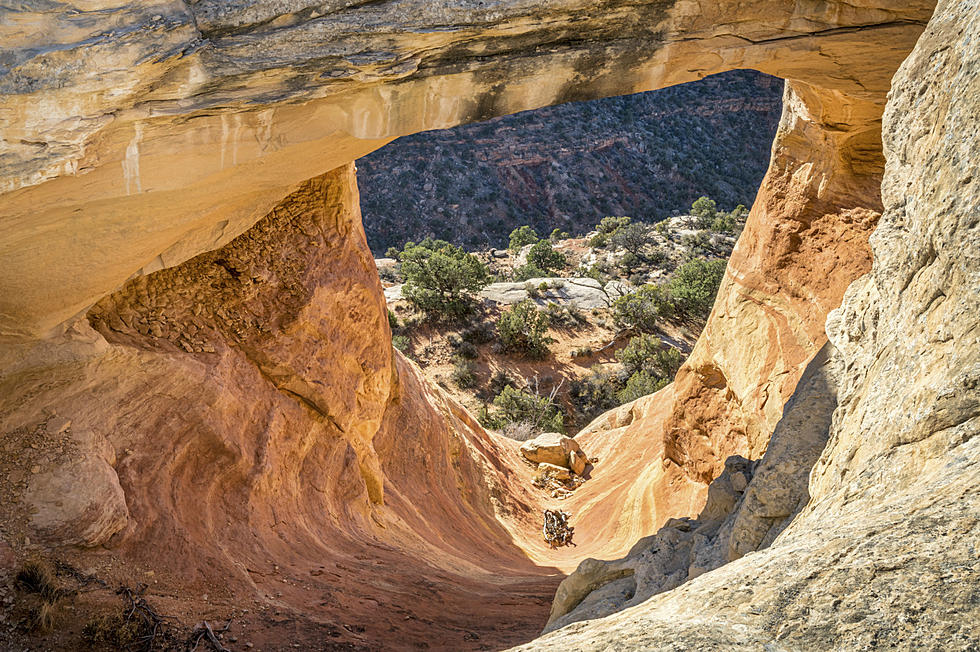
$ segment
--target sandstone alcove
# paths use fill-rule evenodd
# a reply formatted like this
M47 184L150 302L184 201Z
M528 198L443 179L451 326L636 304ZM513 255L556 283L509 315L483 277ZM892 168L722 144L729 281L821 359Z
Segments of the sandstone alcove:
M100 13L43 11L26 2L2 33L11 45L0 128L4 131L0 410L4 444L3 559L42 548L119 581L153 572L153 599L188 618L209 608L234 609L261 645L273 647L288 633L306 644L421 642L461 648L524 642L543 624L560 573L591 552L587 547L551 558L535 538L538 504L508 472L510 451L392 352L379 281L360 224L353 160L400 135L569 100L648 90L731 68L753 68L789 79L772 161L703 335L672 387L597 421L588 434L601 456L626 459L604 496L583 496L573 509L591 523L603 557L616 557L672 517L697 515L730 457L761 458L782 416L807 418L785 403L815 388L836 393L828 443L809 480L810 501L774 548L724 565L632 610L552 634L573 648L640 634L646 647L683 639L693 645L829 644L844 635L865 644L876 628L923 643L969 641L977 609L969 594L946 593L953 578L975 586L977 455L976 337L978 246L975 226L976 52L966 44L979 28L973 7L942 3L928 29L932 3L695 3L559 2L542 8L508 0L484 4L410 2L346 6L204 1L102 6ZM841 371L833 383L797 382L826 343L829 330ZM874 625L856 633L828 616L840 609L873 614ZM897 611L917 614L919 628L879 624ZM893 89L885 124L888 167L882 152L882 114L890 85ZM915 587L893 579L895 570L925 579ZM894 369L917 381L910 388L894 381ZM947 612L928 598L950 595Z

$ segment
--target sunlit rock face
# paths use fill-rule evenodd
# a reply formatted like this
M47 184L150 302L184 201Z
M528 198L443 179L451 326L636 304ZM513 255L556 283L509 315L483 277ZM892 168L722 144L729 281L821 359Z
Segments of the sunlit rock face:
M980 348L977 321L980 310L980 187L975 153L980 144L975 127L980 112L977 41L980 21L973 6L943 1L916 48L896 75L884 118L883 212L872 238L873 269L848 287L841 305L826 320L832 346L800 382L750 483L721 525L707 514L697 521L672 523L618 562L586 564L562 586L558 625L629 609L603 619L572 624L526 648L603 649L620 646L755 649L760 647L860 649L888 643L903 649L973 649L980 635L979 562L976 552L980 541ZM808 455L813 465L804 499L786 525L786 482L771 484ZM672 588L670 572L681 568L693 580L642 603L621 589L630 577L634 594L645 588L648 596ZM803 450L822 422L827 443L817 458ZM756 535L767 518L785 528L771 543ZM718 569L699 576L701 562ZM787 445L796 452L787 460Z
M0 36L6 45L0 123L5 145L0 176L6 236L0 262L6 271L0 287L0 334L39 335L86 308L133 275L171 266L228 242L258 220L299 183L349 162L398 136L557 103L648 90L740 66L800 80L852 97L878 102L931 11L931 3L882 0L871 6L840 2L805 4L772 0L758 3L637 2L564 0L547 4L510 0L476 3L420 0L361 3L306 2L215 2L91 3L22 3L4 10Z

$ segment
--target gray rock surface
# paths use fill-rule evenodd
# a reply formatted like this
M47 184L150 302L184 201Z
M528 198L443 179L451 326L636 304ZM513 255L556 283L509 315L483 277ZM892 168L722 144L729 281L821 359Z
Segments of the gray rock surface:
M584 277L561 278L555 277L530 279L525 282L503 282L490 284L480 292L480 296L488 300L505 305L511 305L531 297L540 307L552 303L560 305L573 305L583 309L608 308L615 299L628 293L630 289L627 284L617 281L610 281L604 285L595 279ZM530 297L529 289L537 296Z

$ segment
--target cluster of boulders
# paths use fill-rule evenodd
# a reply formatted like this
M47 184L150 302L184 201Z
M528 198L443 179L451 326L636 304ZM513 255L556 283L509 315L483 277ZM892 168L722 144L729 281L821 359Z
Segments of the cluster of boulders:
M585 473L590 461L575 439L558 433L543 433L534 439L524 442L520 448L521 455L529 462L537 465L537 473L534 480L534 485L549 490L554 498L565 498L583 482Z

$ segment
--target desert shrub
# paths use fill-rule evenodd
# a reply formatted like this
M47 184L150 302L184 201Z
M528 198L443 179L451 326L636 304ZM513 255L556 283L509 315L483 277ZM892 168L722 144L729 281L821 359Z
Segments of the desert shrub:
M536 435L542 432L564 432L564 413L552 397L539 396L530 392L517 389L508 384L493 400L493 410L481 415L484 426L502 431L513 424L527 424Z
M624 387L616 393L616 397L619 404L625 404L644 396L652 394L666 386L670 382L665 378L659 378L645 371L641 370L636 372L630 376L626 382Z
M735 231L737 223L730 213L721 213L711 222L710 227L712 231L724 233L732 233Z
M598 365L593 367L590 374L571 383L569 391L569 398L574 408L579 421L584 422L590 421L600 414L619 405L616 394L621 382L616 374L604 372Z
M535 230L530 225L523 225L513 230L510 235L509 242L509 249L513 252L517 252L525 246L539 242L540 238Z
M399 270L394 267L385 267L379 270L379 277L383 280L392 283L398 283L402 281Z
M588 266L580 267L577 273L581 276L594 279L604 284L610 279L610 271L607 263L600 261Z
M582 325L587 321L584 315L578 307L573 304L566 306L562 306L553 302L549 302L545 309L547 315L551 326L568 329L572 329L577 328Z
M392 340L393 347L399 351L403 353L407 353L410 348L410 341L408 337L404 335L393 335Z
M645 255L646 262L655 267L663 269L669 261L669 255L663 248L658 246L651 249Z
M513 274L513 279L516 281L526 281L533 278L541 278L549 275L547 271L540 268L532 264L528 263L514 269Z
M475 376L476 367L471 361L462 357L457 357L455 361L453 369L450 375L454 383L461 389L467 389L475 386L476 382L476 374Z
M501 345L503 350L516 353L521 353L533 358L542 358L548 355L549 351L548 347L554 340L546 335L550 323L547 314L538 310L533 301L525 300L513 305L510 309L503 312L498 320L498 331Z
M400 326L398 318L392 310L388 309L387 312L388 320L391 331L396 331Z
M634 272L634 270L642 264L641 258L632 252L628 251L621 256L618 262L618 266L621 273L628 275Z
M697 218L700 228L707 228L715 218L718 212L716 202L708 197L702 196L693 203L691 209L691 214Z
M457 353L461 358L471 360L479 357L479 352L476 346L470 342L464 341L463 340L457 349Z
M649 226L639 223L630 223L619 228L609 236L609 243L615 247L623 249L637 256L641 253L645 246L651 242L651 232Z
M477 323L471 325L461 332L461 336L463 340L472 344L477 345L488 343L494 339L496 335L496 330L494 326L491 322L481 320Z
M476 393L483 400L490 401L502 392L506 386L516 386L516 381L512 378L503 370L497 370L491 377L482 391Z
M618 230L629 225L632 221L630 217L622 216L617 217L613 216L607 216L602 219L599 224L596 225L595 229L598 233L603 234L610 235L614 233Z
M632 375L641 370L659 378L673 378L683 361L683 355L675 347L665 347L658 337L646 334L642 334L631 339L627 346L617 351L616 356L628 374Z
M700 230L694 233L684 234L681 238L681 245L688 250L686 255L691 259L705 256L710 250L710 239L707 231Z
M573 350L571 353L571 358L589 357L593 354L593 350L589 346L584 346Z
M532 246L528 253L527 262L527 266L531 266L547 272L541 276L549 276L562 269L567 265L567 259L563 253L554 249L549 240L540 240Z
M569 233L558 228L555 228L550 234L549 238L552 242L556 242L562 240L570 238L570 234Z
M89 645L118 650L136 649L138 645L153 635L153 628L146 623L142 618L126 618L124 613L117 613L98 616L91 619L82 626L82 637Z
M671 317L674 311L672 298L668 289L663 286L648 284L637 289L636 291L618 298L613 303L613 312L615 321L620 327L630 328L645 332L654 332L658 319Z
M418 244L408 242L399 256L405 281L403 295L413 306L431 316L461 316L471 311L474 304L473 295L485 286L489 280L489 274L485 265L475 256L464 251L460 248L440 240L427 239Z
M725 260L694 259L681 266L676 270L669 283L670 294L678 309L690 317L706 319L712 307L727 265Z

